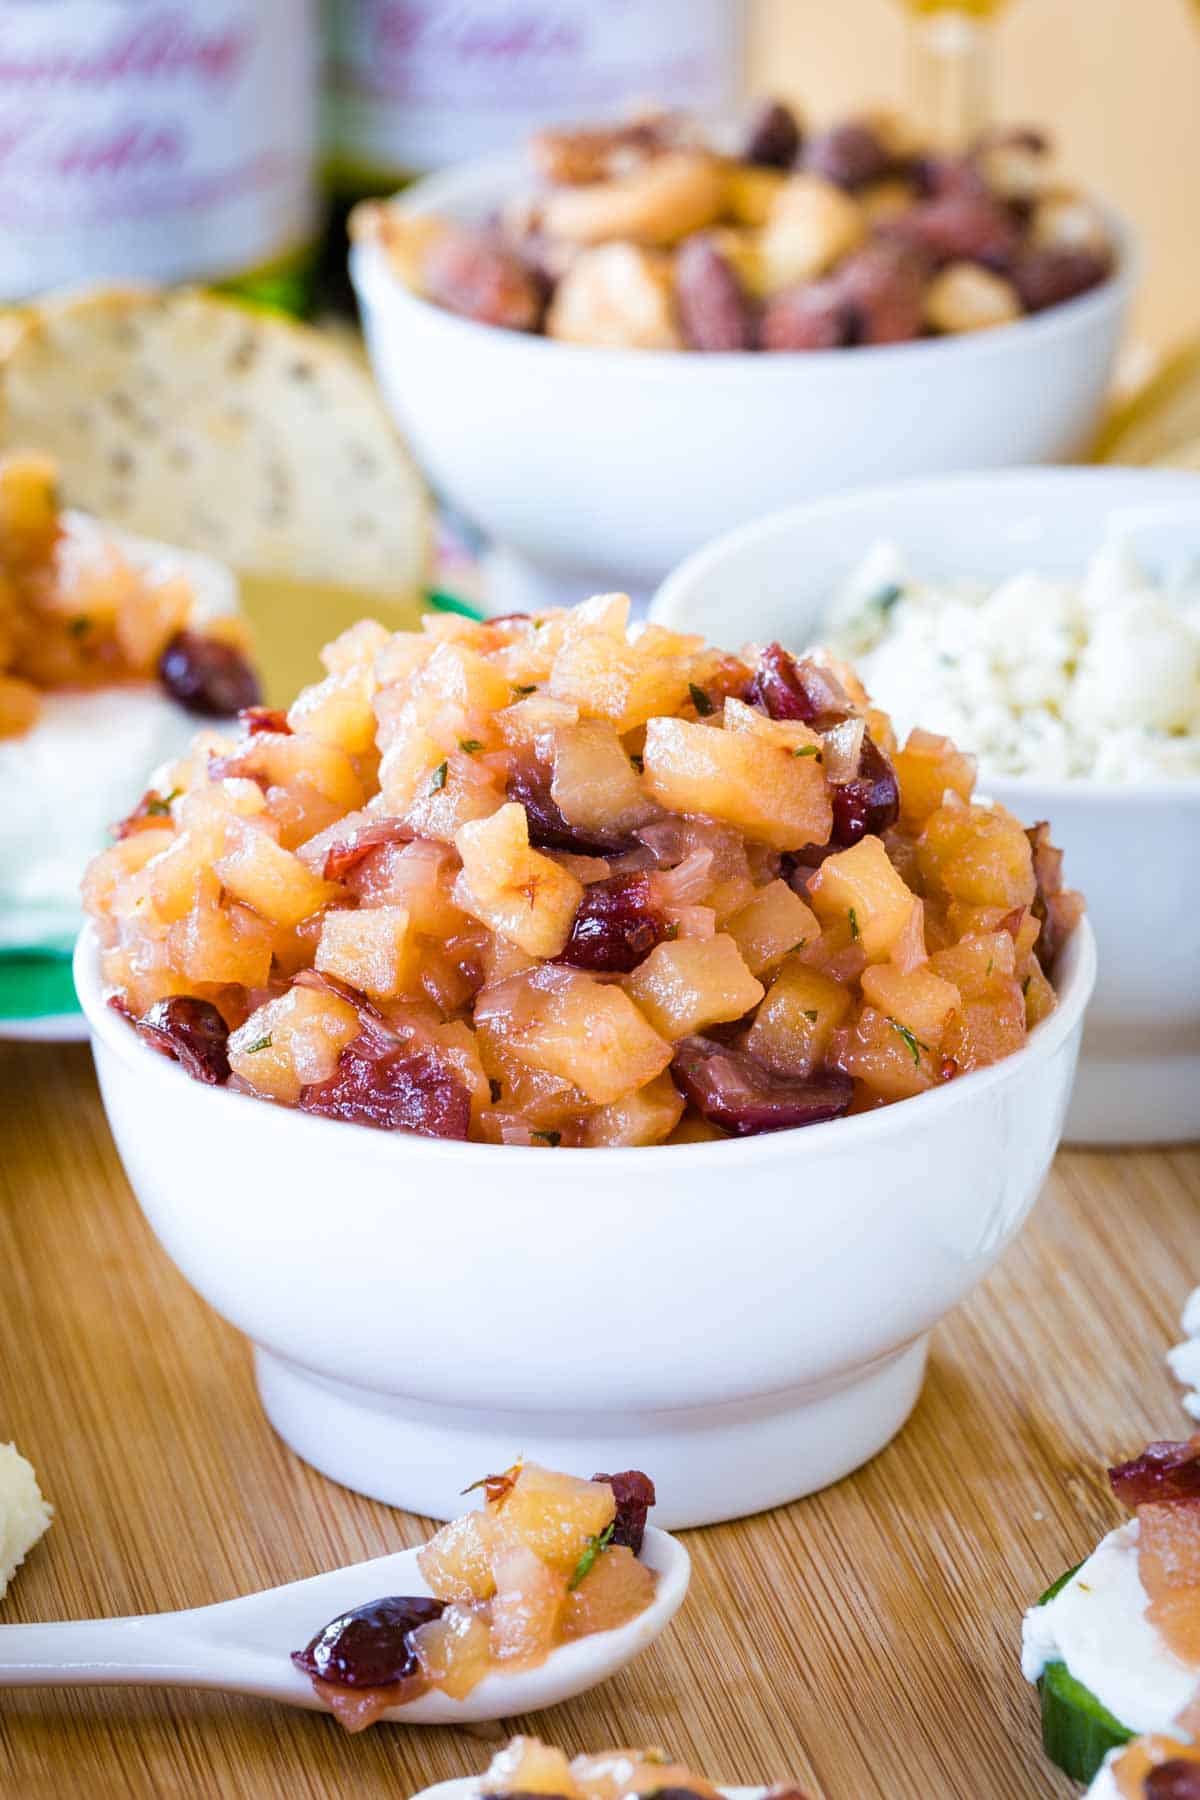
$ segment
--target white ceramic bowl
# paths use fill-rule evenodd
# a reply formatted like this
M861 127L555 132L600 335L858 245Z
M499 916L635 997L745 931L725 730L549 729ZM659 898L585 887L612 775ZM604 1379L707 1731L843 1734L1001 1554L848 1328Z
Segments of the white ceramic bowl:
M194 1081L145 1045L105 1002L92 929L81 935L74 967L110 1124L134 1190L163 1244L196 1289L255 1342L260 1393L272 1423L300 1455L346 1485L422 1514L453 1516L465 1483L521 1454L580 1473L642 1466L659 1484L658 1524L683 1527L745 1514L797 1497L844 1475L880 1449L906 1419L921 1386L928 1332L988 1271L1032 1206L1059 1138L1095 965L1090 931L1081 930L1066 953L1059 1008L1009 1060L892 1107L800 1130L717 1144L559 1152L450 1142L327 1121Z
M1047 818L1065 855L1065 878L1085 893L1099 948L1100 977L1086 1027L1080 1073L1065 1132L1069 1140L1098 1144L1155 1143L1200 1136L1200 829L1200 780L1178 780L1152 787L986 776L980 784L1027 823ZM1193 475L1143 471L1080 469L969 475L877 488L776 514L713 543L683 564L662 586L651 610L656 618L709 634L718 642L779 639L797 648L812 642L832 595L871 545L884 538L902 546L915 573L935 579L1000 578L1026 568L1077 576L1099 546L1113 515L1182 504L1200 505L1200 479Z
M493 538L534 565L545 588L570 599L611 586L648 590L683 556L714 535L789 503L871 480L957 469L1062 460L1078 452L1094 431L1108 387L1133 279L1133 259L1125 227L1111 220L1121 251L1116 275L1094 292L1013 326L953 340L800 354L687 354L583 348L471 323L414 296L395 278L378 246L359 243L350 258L371 357L385 397L431 478L448 499ZM526 181L520 158L504 157L465 165L414 185L403 197L408 210L478 219Z

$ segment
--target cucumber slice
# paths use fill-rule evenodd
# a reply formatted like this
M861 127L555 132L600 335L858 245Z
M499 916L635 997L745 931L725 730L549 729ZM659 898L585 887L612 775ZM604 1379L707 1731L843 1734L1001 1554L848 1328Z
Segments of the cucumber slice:
M1129 1742L1136 1735L1106 1710L1094 1694L1073 1676L1063 1661L1048 1663L1037 1685L1040 1695L1043 1744L1049 1758L1075 1780L1089 1785L1108 1752ZM1078 1570L1066 1571L1040 1598L1039 1606L1051 1601Z

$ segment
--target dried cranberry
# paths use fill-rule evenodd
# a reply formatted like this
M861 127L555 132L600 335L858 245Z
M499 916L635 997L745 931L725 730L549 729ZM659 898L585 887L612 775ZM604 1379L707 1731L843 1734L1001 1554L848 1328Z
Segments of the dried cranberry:
M833 819L831 842L838 848L849 847L867 834L880 835L895 822L899 814L899 786L892 765L866 732L863 739L857 774L852 780L832 787L831 796Z
M228 1028L220 1012L211 1002L190 996L172 996L154 1003L135 1024L138 1032L149 1045L172 1060L178 1061L193 1078L210 1085L222 1085L229 1079L230 1067L227 1052Z
M831 724L849 715L850 710L846 695L832 675L813 662L794 658L777 643L772 643L761 652L748 691L748 703L762 709L773 719L799 721L810 725L819 721Z
M557 960L573 967L598 972L627 973L636 967L666 934L666 920L652 903L650 881L644 873L612 877L589 885L579 906L568 943Z
M323 866L323 878L327 881L343 881L373 850L382 846L412 842L416 834L399 819L386 819L372 825L359 828L346 839L331 845L326 854Z
M303 1650L292 1653L292 1662L311 1678L342 1687L384 1687L416 1674L419 1665L410 1637L417 1628L441 1617L447 1602L426 1597L384 1597L338 1616L323 1628Z
M677 257L675 267L675 299L684 337L690 348L705 352L735 352L750 348L752 340L752 313L735 271L710 238L698 234L686 240Z
M248 738L262 733L290 735L291 731L286 710L256 705L241 709L239 716L239 722Z
M1154 1441L1137 1457L1109 1469L1109 1480L1118 1499L1130 1509L1151 1502L1165 1504L1194 1502L1200 1499L1200 1438L1187 1441Z
M742 160L756 165L784 169L791 169L801 148L802 138L801 128L793 110L783 102L769 100L762 103L750 120L742 153Z
M530 842L537 849L554 849L580 855L605 855L634 847L633 840L602 833L587 833L572 826L554 800L551 791L549 773L541 763L518 762L511 768L507 782L507 798L523 805L527 818Z
M613 1490L617 1505L611 1544L627 1546L636 1556L642 1548L648 1511L656 1504L656 1492L654 1482L640 1470L628 1470L613 1474L597 1473L590 1478L595 1482L608 1484Z
M868 124L861 121L848 121L825 130L810 140L803 162L808 170L841 187L854 190L884 178L895 170L895 158Z
M1151 1768L1143 1778L1142 1789L1145 1800L1200 1800L1200 1762L1190 1758L1172 1758Z
M1019 255L1012 266L1011 275L1023 304L1029 312L1037 312L1079 296L1103 282L1111 274L1112 262L1109 253L1086 249L1041 249L1031 248Z
M838 1118L848 1110L853 1094L853 1079L839 1070L830 1069L809 1077L786 1077L774 1074L746 1052L718 1044L711 1039L695 1036L678 1043L671 1067L674 1080L686 1099L710 1122L738 1137L805 1126Z
M359 1036L341 1050L335 1075L301 1090L300 1106L318 1116L369 1125L384 1130L405 1130L427 1136L467 1140L471 1106L470 1093L458 1074L427 1048L389 1047L371 1037Z
M854 316L835 280L799 284L780 290L765 303L759 323L759 343L766 352L812 351L844 347L851 342L855 324Z
M232 645L215 638L185 630L177 633L170 639L160 658L157 671L159 680L168 693L189 711L205 716L231 717L260 703L261 693L257 676L244 655Z

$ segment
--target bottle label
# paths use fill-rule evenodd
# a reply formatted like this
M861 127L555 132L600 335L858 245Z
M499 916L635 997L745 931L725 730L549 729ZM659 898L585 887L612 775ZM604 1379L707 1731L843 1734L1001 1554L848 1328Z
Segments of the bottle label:
M326 147L334 166L395 175L428 169L492 150L514 147L527 132L543 124L607 115L637 101L713 112L727 108L741 91L743 22L741 0L535 0L333 0L326 120Z
M316 106L316 25L312 0L5 0L0 0L0 298L19 299L56 286L115 277L159 281L230 278L271 260L302 244L316 230L312 186Z

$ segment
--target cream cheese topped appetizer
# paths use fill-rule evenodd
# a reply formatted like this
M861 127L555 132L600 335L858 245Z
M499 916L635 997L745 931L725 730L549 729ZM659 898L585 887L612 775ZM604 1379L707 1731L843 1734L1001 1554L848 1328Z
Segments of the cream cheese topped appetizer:
M1139 1734L1188 1735L1200 1678L1200 1439L1157 1443L1108 1473L1117 1497L1136 1514L1133 1520L1108 1534L1082 1565L1062 1578L1026 1615L1023 1630L1022 1672L1041 1689L1044 1745L1052 1759L1078 1780L1092 1780L1106 1755Z
M483 1800L529 1800L536 1795L548 1800L632 1800L641 1795L647 1800L715 1800L735 1790L721 1789L658 1749L615 1749L569 1759L563 1751L532 1737L518 1736L497 1753L487 1771L468 1787L466 1795ZM758 1793L766 1800L807 1800L804 1792L789 1783L765 1789L735 1791L744 1794Z
M1085 1800L1200 1800L1200 1748L1169 1737L1155 1735L1136 1739L1126 1747L1109 1753L1088 1790Z
M201 719L231 719L260 698L232 573L215 561L119 531L87 514L61 508L54 461L25 451L0 458L0 949L64 948L80 924L79 880L88 859L103 843L109 825L131 811L144 771L182 755ZM163 793L149 811L169 816L169 797Z

